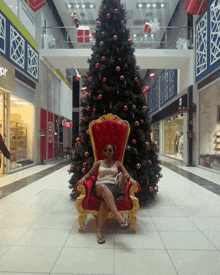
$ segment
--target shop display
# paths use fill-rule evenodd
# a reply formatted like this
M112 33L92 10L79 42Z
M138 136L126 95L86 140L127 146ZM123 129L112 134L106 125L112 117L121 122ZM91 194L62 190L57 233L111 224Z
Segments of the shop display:
M27 125L25 124L11 122L10 125L10 146L11 158L11 162L13 162L27 159Z
M217 131L216 134L216 151L220 151L220 131Z

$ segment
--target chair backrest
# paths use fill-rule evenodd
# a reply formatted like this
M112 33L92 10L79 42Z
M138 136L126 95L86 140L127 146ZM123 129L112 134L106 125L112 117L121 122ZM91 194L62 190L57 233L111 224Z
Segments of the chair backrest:
M130 126L128 122L119 118L119 117L110 113L103 116L96 120L92 121L89 125L89 131L93 150L94 156L94 161L103 160L103 150L106 144L113 143L117 148L117 156L116 160L117 160L123 163L124 155L128 139L130 132Z

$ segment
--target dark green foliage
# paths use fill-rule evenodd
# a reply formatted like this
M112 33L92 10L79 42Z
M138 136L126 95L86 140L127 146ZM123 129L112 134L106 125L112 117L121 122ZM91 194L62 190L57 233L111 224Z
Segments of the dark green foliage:
M96 44L92 47L93 53L88 61L89 65L89 71L87 74L87 81L84 83L90 96L84 97L81 103L82 108L82 119L80 125L81 139L80 146L76 147L72 168L69 172L73 174L69 182L73 188L79 179L89 171L94 161L92 148L89 135L87 132L90 122L108 113L112 113L129 122L131 130L127 146L131 146L131 150L126 150L123 164L134 179L138 181L141 186L141 191L138 197L141 205L147 202L149 197L153 197L156 192L157 180L161 169L158 164L158 159L155 153L155 144L151 141L150 134L150 128L148 114L148 110L143 108L146 104L143 92L143 82L140 77L134 54L134 49L131 41L128 41L129 37L129 31L126 27L125 11L119 0L115 2L112 0L103 0L100 8L101 12L97 21L101 22L101 26L97 27L96 36ZM82 170L84 162L87 162L84 173ZM105 17L108 13L112 16L108 19ZM85 152L89 152L89 156L84 156ZM153 191L149 192L149 187L153 187ZM115 14L115 9L118 9L118 14ZM117 40L113 40L115 35L117 35ZM101 61L104 55L106 61ZM115 70L119 65L120 71ZM140 169L137 168L137 164L141 165ZM124 80L119 79L124 75ZM136 145L131 141L136 140ZM103 82L104 77L108 80ZM126 105L128 110L123 109ZM135 125L138 121L139 126ZM152 164L147 163L150 160ZM96 68L97 63L100 65ZM101 94L101 99L98 98ZM92 77L91 81L88 80Z

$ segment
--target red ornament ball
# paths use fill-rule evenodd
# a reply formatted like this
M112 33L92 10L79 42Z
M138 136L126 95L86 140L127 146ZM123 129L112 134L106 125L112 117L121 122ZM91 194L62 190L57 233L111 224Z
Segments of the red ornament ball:
M102 56L101 59L101 61L105 61L105 56Z
M147 109L147 107L145 106L143 106L143 110L146 111Z
M85 168L87 165L87 163L85 161L82 166Z
M134 138L132 141L133 144L136 144L136 140Z
M117 73L118 72L120 71L120 67L118 65L116 68Z
M88 135L90 134L88 129L86 132L87 136Z
M134 111L136 109L136 105L133 105L132 108Z
M73 170L74 166L72 164L70 169Z
M115 41L118 39L117 35L114 35L113 38Z
M99 68L100 64L98 63L96 63L95 68Z
M112 16L108 13L107 15L106 15L107 20L108 19Z
M86 108L86 111L90 111L90 107L88 105Z
M159 159L158 158L158 163L162 164L161 163L161 160Z
M103 46L104 42L102 40L99 45L102 46Z
M151 160L148 160L148 164L151 165L152 165L152 164Z
M128 109L128 108L125 104L124 109L126 112Z
M88 157L89 156L89 152L87 150L84 154L85 157Z
M83 168L82 171L84 174L86 172L86 168Z
M160 172L159 174L159 178L162 178L163 176Z
M122 26L126 25L125 24L124 20L121 21Z
M145 123L144 122L144 120L142 119L140 119L141 124Z
M92 77L89 77L88 81L91 82L92 81Z
M149 191L150 193L153 192L153 188L151 187L149 187Z
M136 76L135 78L135 82L138 82L138 78Z
M81 142L84 143L84 140L82 139L81 138Z
M122 59L121 58L117 59L121 62Z
M141 167L142 166L138 163L139 164L136 164L137 169L140 169Z
M137 121L135 121L135 125L138 126L139 126L139 122Z
M103 99L102 98L102 94L99 94L98 97L99 100Z
M94 38L95 37L97 32L95 30L93 33Z
M148 146L150 145L149 142L144 143Z
M131 146L127 146L127 150L130 151L131 151Z
M150 133L152 133L153 132L151 128Z
M128 39L128 44L131 44L131 39Z
M124 75L120 76L120 80L124 80L124 76L122 76Z
M114 11L115 14L118 14L119 12L118 8L117 10L116 8Z
M103 78L102 81L103 83L107 81L107 78Z

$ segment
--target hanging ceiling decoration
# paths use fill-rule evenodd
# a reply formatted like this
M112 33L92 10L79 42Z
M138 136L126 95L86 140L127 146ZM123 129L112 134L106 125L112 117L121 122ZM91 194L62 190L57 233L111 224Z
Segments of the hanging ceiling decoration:
M185 11L193 15L197 15L202 16L204 13L209 3L209 0L186 0L184 8Z
M25 0L25 1L31 9L35 12L39 10L40 9L45 6L46 2L46 0Z

